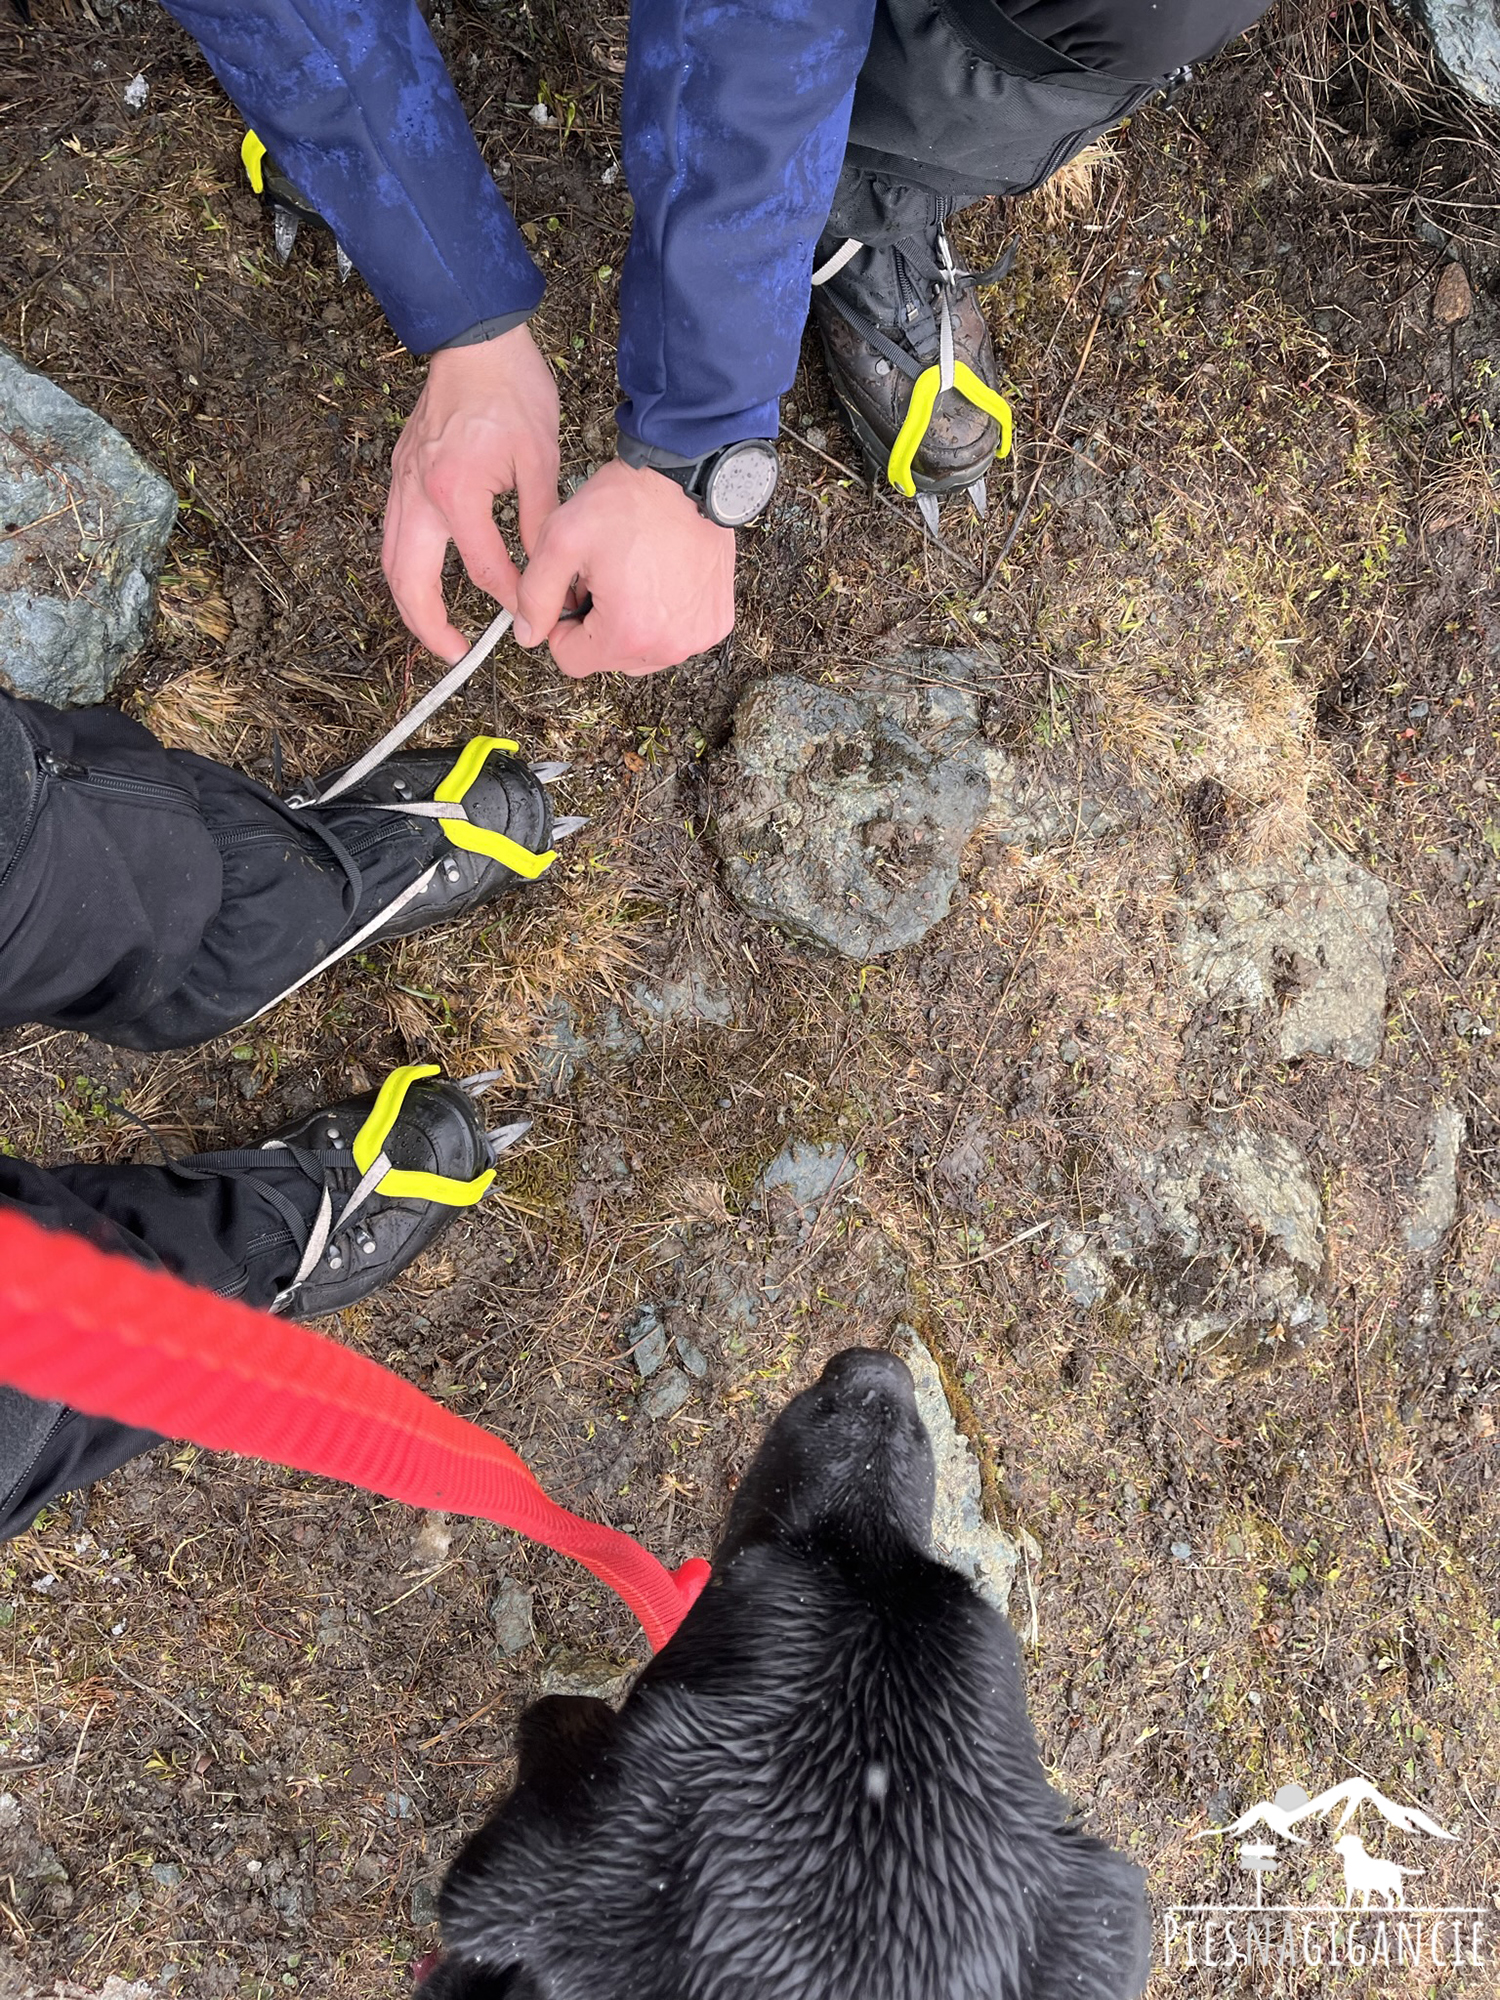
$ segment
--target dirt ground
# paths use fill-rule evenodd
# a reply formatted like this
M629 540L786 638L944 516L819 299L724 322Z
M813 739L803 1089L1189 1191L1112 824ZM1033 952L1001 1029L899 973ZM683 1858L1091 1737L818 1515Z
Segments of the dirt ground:
M1159 1906L1243 1895L1230 1844L1192 1837L1288 1781L1316 1790L1360 1773L1460 1835L1424 1851L1424 1899L1499 1906L1500 928L1500 624L1495 597L1500 128L1441 88L1410 27L1378 4L1272 17L1175 106L1147 111L1072 188L965 219L974 257L1018 235L1016 274L986 298L1017 401L1019 450L996 476L989 524L946 508L942 548L864 486L810 346L788 407L783 494L743 549L739 630L718 655L645 683L569 684L508 647L441 721L444 740L490 727L576 765L560 804L593 820L536 890L451 932L358 959L233 1043L144 1059L38 1029L0 1043L0 1143L34 1158L150 1156L235 1142L402 1060L501 1068L536 1129L439 1252L337 1331L519 1447L558 1499L633 1529L670 1561L705 1551L764 1418L836 1348L915 1321L942 1354L1001 1522L1030 1539L1013 1607L1044 1753L1089 1823L1140 1858ZM163 1448L0 1551L0 1991L137 1977L174 1996L399 1995L435 1937L432 1895L447 1859L505 1778L513 1718L540 1687L606 1682L644 1657L629 1616L578 1570L481 1523L442 1520L264 1466ZM113 420L184 497L155 641L125 698L171 740L251 767L312 773L367 743L435 673L394 618L377 563L386 461L421 378L357 280L339 287L329 241L304 239L283 271L236 165L241 126L189 41L152 5L33 0L33 25L0 24L0 338ZM917 646L979 650L947 671L980 694L986 733L1092 785L1147 780L1164 810L1123 844L1026 858L981 837L952 915L919 946L867 968L813 953L739 916L718 885L711 836L715 765L739 691L769 669L842 684ZM1113 1138L1150 1141L1201 1122L1290 1135L1312 1163L1327 1216L1326 1331L1253 1366L1177 1343L1145 1300L1072 1304L1048 1232L1109 1203ZM609 451L616 282L629 220L617 164L620 21L538 2L472 3L434 23L478 132L552 283L539 325L563 386L565 472L579 476ZM1314 831L1389 885L1396 946L1383 1055L1372 1067L1279 1058L1263 1033L1183 992L1163 899L1206 855L1285 853ZM1438 1099L1465 1114L1458 1222L1433 1256L1404 1253L1399 1226ZM626 1349L643 1303L703 1350L709 1372L675 1416L650 1418ZM812 1211L755 1192L757 1172L791 1137L847 1146L853 1178ZM1217 1976L1223 1991L1428 1992L1432 1972L1330 1970ZM507 1581L534 1592L530 1644L501 1652ZM722 1025L661 1002L691 979L727 998ZM1198 1992L1203 1974L1158 1969L1152 1994Z

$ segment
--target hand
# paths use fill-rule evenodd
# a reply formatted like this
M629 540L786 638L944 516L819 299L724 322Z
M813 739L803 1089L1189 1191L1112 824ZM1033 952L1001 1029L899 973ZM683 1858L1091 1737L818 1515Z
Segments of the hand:
M676 664L722 641L734 627L735 533L708 521L680 487L658 472L613 460L601 467L570 499L543 521L520 584L515 636L524 647L547 640L558 668L572 678L610 670L640 677ZM584 620L558 622L571 594L592 594L594 606Z
M490 341L439 351L431 357L426 385L394 449L382 551L383 568L398 610L414 637L451 664L468 651L469 641L450 623L442 593L442 569L449 539L457 546L471 581L514 612L520 575L492 517L495 495L516 491L522 546L533 549L557 504L559 400L551 371L524 324Z

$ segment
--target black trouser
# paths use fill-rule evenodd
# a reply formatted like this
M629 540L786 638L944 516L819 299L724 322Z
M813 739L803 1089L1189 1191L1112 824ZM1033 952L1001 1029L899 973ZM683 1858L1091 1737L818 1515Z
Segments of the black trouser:
M167 750L142 727L107 707L64 712L0 694L0 1029L31 1021L85 1032L131 1048L160 1049L202 1041L242 1022L405 886L415 869L387 819L350 810L339 817L342 839L317 817L297 815L248 777L190 754ZM297 1259L277 1194L279 1173L260 1159L254 1179L221 1170L234 1156L205 1156L173 1166L76 1164L46 1169L0 1154L0 1203L219 1292L267 1307ZM158 1440L147 1433L0 1389L0 1538L20 1532L48 1500L112 1469ZM306 1202L306 1181L289 1165L282 1197Z
M828 227L832 234L876 244L919 233L986 194L1019 194L1037 186L1097 137L1245 29L1264 12L1270 0L878 0L871 47L857 84L847 153Z

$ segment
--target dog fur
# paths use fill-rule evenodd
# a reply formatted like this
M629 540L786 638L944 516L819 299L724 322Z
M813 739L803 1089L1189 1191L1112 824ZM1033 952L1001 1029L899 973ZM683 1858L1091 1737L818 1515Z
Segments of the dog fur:
M670 1643L642 1672L618 1714L597 1699L545 1698L521 1718L516 1787L452 1865L440 1901L446 1953L418 2000L1069 2000L1134 2000L1147 1975L1148 1918L1140 1870L1071 1822L1067 1803L1048 1786L1026 1713L1016 1645L1007 1622L927 1550L934 1491L933 1458L906 1367L888 1353L845 1352L774 1423L737 1492L709 1585Z

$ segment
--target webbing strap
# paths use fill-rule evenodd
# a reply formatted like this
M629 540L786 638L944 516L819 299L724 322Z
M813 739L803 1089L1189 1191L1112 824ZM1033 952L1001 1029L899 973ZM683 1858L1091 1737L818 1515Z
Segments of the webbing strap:
M551 1501L520 1458L500 1440L437 1404L390 1371L302 1325L270 1317L97 1249L75 1234L42 1229L20 1214L0 1210L0 1380L28 1394L217 1450L230 1450L343 1481L410 1505L483 1517L571 1557L619 1595L639 1620L653 1649L666 1643L709 1578L709 1564L694 1558L672 1573L630 1536L572 1514Z

